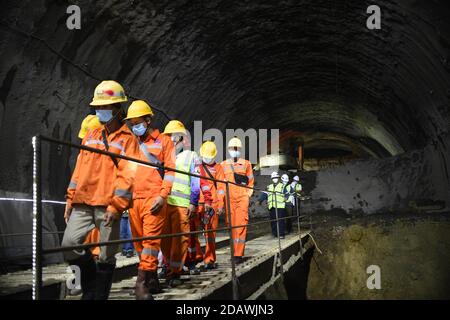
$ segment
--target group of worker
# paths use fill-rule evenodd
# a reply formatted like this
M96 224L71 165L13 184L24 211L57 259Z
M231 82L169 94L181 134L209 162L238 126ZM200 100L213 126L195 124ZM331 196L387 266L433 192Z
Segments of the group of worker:
M301 196L302 186L299 181L299 176L294 176L293 181L289 184L289 177L287 174L283 174L280 180L280 176L278 172L273 172L271 175L271 179L272 183L267 186L267 191L261 193L258 199L259 206L266 199L271 221L271 226L272 236L284 239L286 233L290 233L292 230L292 217L298 214L293 212L294 208L298 208L299 202L299 197Z
M228 142L229 159L216 163L217 148L213 141L204 142L198 154L191 150L188 132L182 122L175 120L169 122L162 133L152 125L154 113L149 104L142 100L132 101L125 114L124 103L128 100L122 86L114 81L103 81L95 89L91 105L100 124L86 129L81 144L85 146L112 153L108 155L81 149L68 187L66 198L67 202L64 216L67 224L62 241L63 246L83 245L96 229L97 241L106 242L119 239L121 215L127 210L133 238L152 237L142 241L135 241L134 246L139 256L139 263L135 291L137 300L153 300L152 294L161 292L159 277L164 278L168 287L180 285L184 265L195 271L195 265L202 260L204 269L213 269L217 267L215 248L215 232L205 232L206 248L202 255L197 236L163 236L165 235L187 233L201 229L206 231L216 229L218 225L218 217L226 212L226 222L234 226L247 224L249 201L254 183L253 171L250 161L241 158L242 143L236 136ZM93 252L89 250L79 250L65 251L65 259L69 264L79 266L81 273L82 300L104 300L108 298L116 262L115 255L118 251L118 245L100 246L97 259L93 259ZM232 228L234 259L236 263L241 263L244 255L247 227ZM164 258L164 272L157 274L158 258L162 254ZM141 162L115 157L114 153L139 160ZM226 199L226 184L218 181L228 181L228 199Z

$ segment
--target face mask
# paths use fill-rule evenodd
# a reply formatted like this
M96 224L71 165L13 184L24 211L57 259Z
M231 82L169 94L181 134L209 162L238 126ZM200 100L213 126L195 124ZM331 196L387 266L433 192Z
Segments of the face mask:
M110 121L113 117L112 110L96 110L96 115L101 123L106 123Z
M278 178L274 178L273 180L272 178L272 182L275 184L277 184L279 180Z
M132 130L133 132L136 136L140 136L144 135L147 130L147 128L144 124L143 122L136 125L132 126Z
M232 158L239 158L241 153L239 152L241 151L235 150L228 150L229 154Z
M214 163L214 158L202 158L203 162L207 164L211 164Z

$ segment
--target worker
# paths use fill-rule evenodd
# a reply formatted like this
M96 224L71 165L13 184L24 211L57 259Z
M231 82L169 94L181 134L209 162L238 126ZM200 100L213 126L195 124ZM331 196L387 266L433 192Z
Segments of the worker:
M129 211L127 210L122 214L120 222L120 239L123 240L132 238L131 228L129 218ZM122 256L127 256L125 257L130 258L134 256L133 242L127 242L122 244Z
M283 188L282 192L285 196L285 207L286 217L289 218L285 220L285 233L288 234L292 231L292 221L291 217L293 216L293 208L294 204L292 202L293 198L291 185L289 183L289 177L286 173L281 176L281 181L283 185Z
M266 200L268 207L271 220L276 220L278 212L278 218L282 218L285 217L285 196L283 192L283 183L279 182L280 178L278 172L272 172L271 177L272 183L267 186L267 191L261 193L258 199L258 203L260 206L262 202ZM284 240L285 234L285 220L279 220L278 222L279 234L277 228L277 221L272 221L271 223L272 235L275 237L279 237Z
M139 164L136 173L133 196L133 204L129 211L129 216L133 238L142 237L158 236L162 234L166 216L166 202L174 180L174 171ZM135 136L139 146L138 152L134 157L152 164L171 168L175 168L175 153L173 144L169 137L160 133L158 129L152 127L152 121L154 114L150 106L144 100L136 100L130 106L125 120ZM161 248L161 238L134 243L140 258L135 290L137 300L152 300L151 294L162 292L157 275L158 261L158 254Z
M200 178L176 172L174 182L170 193L167 199L167 220L165 224L165 234L180 233L188 233L190 230L190 221L194 216L198 204L200 192ZM170 137L175 147L176 157L176 169L183 172L199 175L198 166L198 157L196 152L190 150L190 143L184 124L177 120L172 120L165 126L164 133ZM170 287L174 287L182 284L180 277L187 254L189 239L187 235L177 237L163 238L161 244L162 252L169 264L166 276L166 284Z
M230 201L231 211L231 226L243 225L247 224L249 219L248 215L249 199L253 193L253 189L245 188L246 187L254 188L254 179L252 165L248 160L241 158L242 141L237 137L233 137L228 144L228 151L230 158L223 161L221 165L224 171L225 179L239 185L229 184ZM234 246L234 259L237 264L243 262L245 247L247 228L245 227L232 229L232 235ZM241 185L245 187L237 186Z
M81 149L69 184L66 197L67 201L64 217L67 224L62 241L62 246L73 246L82 244L86 238L87 233L95 227L99 229L101 242L119 239L119 221L121 213L127 209L130 205L136 165L131 162ZM88 132L82 141L82 145L100 150L118 154L127 155L134 154L137 147L135 140L128 128L121 122L124 116L121 104L127 100L123 87L115 81L103 81L95 89L93 99L91 103L102 126ZM81 272L81 287L83 292L82 299L95 299L104 300L108 298L116 262L115 255L118 250L118 245L109 245L100 247L99 261L96 265L89 250L64 251L65 260L71 265L77 265Z
M82 142L88 131L98 128L102 126L98 118L95 114L89 114L83 119L78 135ZM100 233L98 228L94 226L94 227L88 234L84 243L84 244L93 243L98 243L100 240ZM97 261L100 253L100 246L90 248L93 257L95 261Z
M199 214L200 220L205 231L217 229L219 222L219 216L225 213L225 184L218 182L201 178L201 194L199 203L203 203L203 207L199 205ZM214 161L217 154L217 147L213 141L207 141L202 144L200 151L201 162L199 175L217 180L226 180L222 166ZM206 270L217 269L216 247L215 242L216 232L204 232L206 242L205 253L203 259L203 268Z

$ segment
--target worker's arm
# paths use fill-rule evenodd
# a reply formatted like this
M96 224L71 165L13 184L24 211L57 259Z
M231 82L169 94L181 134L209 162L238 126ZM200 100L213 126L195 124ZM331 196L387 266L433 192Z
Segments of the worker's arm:
M132 188L134 181L135 175L137 168L137 164L133 162L122 159L118 161L118 165L116 169L116 177L114 180L114 191L112 199L110 204L105 211L112 213L117 216L120 216L122 212L129 208L131 203L132 195ZM131 138L126 140L124 148L126 155L132 157L137 147L135 144L135 140Z
M175 161L176 158L174 145L168 136L164 136L163 143L163 162L165 167L175 169L176 166ZM160 193L160 196L165 199L170 193L174 180L175 172L170 170L166 169L164 173L164 177Z
M198 206L199 197L200 195L200 178L191 176L190 179L190 189L191 187L190 203L191 205ZM196 161L192 161L190 172L190 173L195 174L199 174L199 172Z
M217 192L218 205L219 209L224 208L225 206L226 191L226 187L225 183L217 182L217 188L216 192ZM225 180L225 176L223 168L221 165L216 165L216 177L214 177L218 180L224 181Z
M72 202L77 186L79 176L79 172L82 161L83 150L80 150L79 154L78 155L76 163L75 168L68 186L66 194L66 206L64 214L64 218L66 222L67 223L70 217L72 210Z
M253 188L254 184L254 177L253 172L252 165L248 160L247 162L246 171L246 175L248 179L248 187L249 187ZM251 189L247 189L248 193L248 196L251 197L253 193L253 190Z

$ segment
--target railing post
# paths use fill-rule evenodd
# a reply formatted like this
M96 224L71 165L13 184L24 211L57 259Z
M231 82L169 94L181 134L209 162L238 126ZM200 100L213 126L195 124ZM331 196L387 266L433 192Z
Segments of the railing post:
M33 150L33 215L32 258L32 300L41 300L42 276L42 201L41 178L41 141L40 136L35 136L32 138Z
M232 236L232 232L231 207L229 185L229 184L230 183L226 182L226 190L227 214L229 226L228 231L229 229L230 245L230 255L231 259L232 277L232 282L233 300L238 300L239 298L239 294L237 278L236 273L236 267L234 257L234 240Z
M299 209L300 204L300 200L299 196L296 195L295 198L296 208L298 227L299 242L300 250L300 256L303 261L303 250L301 233L300 220L300 207Z
M277 230L278 244L279 250L280 268L280 273L282 278L283 276L283 266L282 253L281 244L280 233L279 220L277 201L278 203L278 197L277 193L279 192L274 191L275 203L276 222Z

